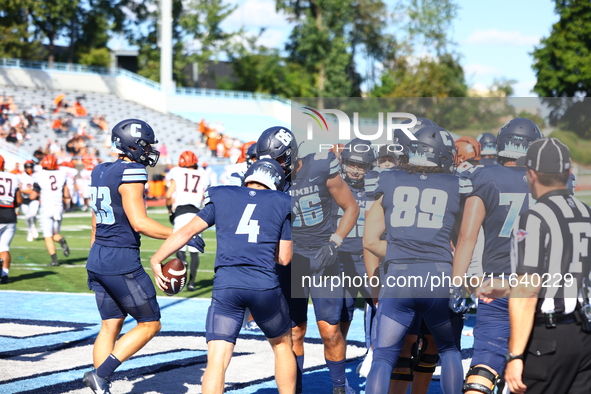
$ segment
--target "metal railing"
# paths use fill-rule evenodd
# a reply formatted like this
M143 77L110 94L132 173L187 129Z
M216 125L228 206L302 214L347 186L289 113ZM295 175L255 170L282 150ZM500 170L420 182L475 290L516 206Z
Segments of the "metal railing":
M49 67L49 63L44 61L31 61L16 59L10 59L4 58L0 60L0 67L9 68L18 68L49 71L68 72L94 74L110 76L122 76L130 79L156 90L160 91L161 87L160 83L154 81L127 70L120 68L110 68L77 64L54 62L52 68ZM179 95L219 98L244 99L279 101L290 104L290 100L281 97L277 95L267 93L227 90L186 87L176 87L175 93Z
M24 149L14 144L7 142L4 140L0 139L0 152L4 151L9 153L17 157L23 161L32 160L35 158L31 154Z

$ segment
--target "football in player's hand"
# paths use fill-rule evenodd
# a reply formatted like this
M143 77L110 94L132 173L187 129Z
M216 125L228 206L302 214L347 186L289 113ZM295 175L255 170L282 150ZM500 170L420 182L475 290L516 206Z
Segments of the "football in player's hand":
M167 283L168 288L163 292L169 296L178 294L184 287L186 283L187 277L187 270L185 264L179 259L176 258L169 261L162 266L162 274L171 281Z

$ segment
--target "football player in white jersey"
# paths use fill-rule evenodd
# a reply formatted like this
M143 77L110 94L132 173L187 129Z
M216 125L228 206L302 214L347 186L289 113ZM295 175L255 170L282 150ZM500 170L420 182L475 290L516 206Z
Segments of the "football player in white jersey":
M8 284L8 276L11 260L11 256L9 251L11 242L15 234L17 220L16 213L16 209L22 201L22 197L18 187L17 175L4 171L5 162L3 157L0 155L0 264L2 268L0 279L0 284Z
M31 194L33 187L34 181L33 177L35 165L33 161L27 161L24 165L24 172L18 175L18 182L23 201L20 207L26 220L28 232L27 241L31 242L38 237L39 234L36 225L36 217L39 207L39 199L31 199Z
M75 187L75 179L78 174L78 172L75 167L73 161L65 161L59 164L59 170L65 174L66 178L66 184L71 195L72 200L70 204L75 204L76 200L74 195Z
M210 184L209 178L204 169L198 167L198 160L195 154L190 151L183 151L179 158L179 167L173 168L170 172L171 181L166 193L166 202L174 227L175 231L189 223L196 215L199 211L202 204L203 194ZM187 286L188 291L195 291L195 281L199 264L199 255L197 249L187 245L191 258L189 279ZM186 249L183 248L177 252L177 257L184 262L186 262Z
M52 260L49 266L57 266L60 264L57 258L54 242L59 242L65 257L68 257L70 253L66 240L60 235L60 229L62 216L64 205L70 203L70 195L69 190L66 184L66 177L64 173L58 170L58 165L55 156L48 154L42 159L41 164L42 170L34 175L34 183L32 197L40 196L41 202L41 225L46 247L49 254Z
M91 174L95 166L93 162L88 160L84 160L84 168L80 171L76 180L76 187L80 200L83 204L81 209L84 211L88 210L90 206L91 194L90 196Z

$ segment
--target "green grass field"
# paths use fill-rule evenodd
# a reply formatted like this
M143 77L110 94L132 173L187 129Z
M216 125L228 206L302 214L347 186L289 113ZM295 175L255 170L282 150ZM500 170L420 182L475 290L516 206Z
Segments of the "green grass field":
M22 220L18 220L17 233L13 240L11 247L12 262L10 270L10 284L0 286L0 290L12 290L90 293L87 287L85 264L88 255L91 225L90 213L77 212L64 214L61 234L67 239L71 252L68 258L64 257L58 244L56 243L58 258L62 265L55 267L48 267L50 261L42 236L32 242L26 242L26 223ZM210 298L213 284L213 268L216 246L215 231L209 229L203 234L206 242L206 253L201 258L196 284L197 290L193 292L183 291L178 296L185 297L197 297ZM149 261L152 254L156 251L163 241L142 237L141 257L143 266L151 273ZM163 209L149 209L149 216L163 224L169 226L168 216ZM591 191L577 192L577 198L591 206ZM161 291L157 290L159 295L164 295Z
M61 292L90 292L87 286L85 264L88 255L91 229L91 217L90 213L75 212L77 213L66 213L63 220L61 233L66 239L71 251L69 258L64 257L59 244L56 244L57 254L61 265L57 267L49 267L50 258L46 250L42 234L34 242L27 242L26 224L23 219L18 221L16 234L11 245L11 252L12 260L9 277L11 282L7 285L2 285L0 289ZM178 295L184 297L210 297L213 283L213 267L216 247L215 232L209 229L203 234L206 242L206 253L201 256L199 269L196 283L197 291L192 292L184 291ZM143 266L151 273L149 260L152 255L164 241L142 237L141 256ZM168 220L168 216L163 209L149 209L149 216L167 226L171 226ZM157 290L159 295L164 295L161 291Z

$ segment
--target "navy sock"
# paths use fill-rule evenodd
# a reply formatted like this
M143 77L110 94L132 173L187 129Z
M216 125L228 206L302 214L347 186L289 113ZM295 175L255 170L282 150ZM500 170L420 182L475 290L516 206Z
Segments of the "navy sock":
M97 370L97 375L102 378L107 378L121 365L121 361L120 361L112 354L110 354L105 361L101 364Z
M328 367L333 386L334 387L344 387L346 380L346 362L344 359L341 361L336 361L338 362L333 361L325 360Z
M302 391L302 379L304 360L304 355L300 355L302 356L296 356L297 367L296 392L297 393L301 393Z

